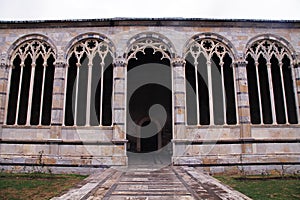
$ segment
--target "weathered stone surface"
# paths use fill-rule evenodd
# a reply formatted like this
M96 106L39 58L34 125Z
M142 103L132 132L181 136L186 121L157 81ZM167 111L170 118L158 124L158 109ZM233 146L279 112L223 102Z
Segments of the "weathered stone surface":
M172 71L172 102L170 114L172 129L172 142L173 164L216 165L208 168L214 169L219 172L228 170L233 173L237 168L218 166L224 164L257 163L262 164L275 163L282 164L292 162L299 168L299 124L289 124L255 125L250 123L250 112L246 60L245 53L250 42L267 38L285 44L295 58L291 64L299 64L300 41L299 32L299 22L272 22L272 30L269 22L241 21L236 22L226 21L221 22L196 20L178 21L157 21L153 20L135 21L139 26L132 26L132 21L112 20L110 26L105 20L96 22L81 22L80 26L71 22L51 22L48 27L42 23L18 24L0 23L0 52L1 56L0 75L0 158L6 163L35 163L40 151L42 152L46 163L57 166L72 165L124 165L128 164L126 144L128 138L126 134L128 105L126 105L127 91L127 62L126 58L134 45L144 39L154 39L164 45L170 52L170 63ZM185 90L185 70L186 64L183 58L189 45L195 38L214 39L227 45L233 56L232 64L233 70L238 123L234 125L187 125L187 110ZM66 78L68 64L67 53L75 43L87 38L103 38L112 46L113 60L112 116L112 126L87 127L83 126L63 127ZM25 41L33 40L46 41L56 50L56 57L53 88L51 119L51 126L29 126L1 125L5 123L9 91L8 84L10 71L12 68L10 59L15 47ZM297 114L299 119L300 107L300 70L299 66L295 69L294 78L295 91L298 103ZM255 166L248 168L254 170ZM24 159L19 158L24 155Z
M94 199L101 199L105 200L114 199L145 199L149 200L162 199L184 199L188 200L197 199L214 199L218 198L223 199L251 199L246 196L224 185L215 179L209 176L204 174L193 168L172 167L166 167L156 171L139 170L123 172L111 169L108 169L101 173L97 173L92 175L86 179L86 184L77 189L72 189L68 192L60 197L53 198L53 200L64 199L80 199L82 198L91 200Z

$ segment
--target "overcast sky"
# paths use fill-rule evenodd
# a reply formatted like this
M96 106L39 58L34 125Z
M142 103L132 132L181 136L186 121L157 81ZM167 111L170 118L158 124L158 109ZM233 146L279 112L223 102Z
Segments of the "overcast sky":
M122 17L145 18L180 17L187 18L201 18L234 19L261 19L284 20L300 20L300 0L204 0L127 0L53 0L0 0L0 20L4 21L11 20L46 20L69 19L90 19L109 18Z

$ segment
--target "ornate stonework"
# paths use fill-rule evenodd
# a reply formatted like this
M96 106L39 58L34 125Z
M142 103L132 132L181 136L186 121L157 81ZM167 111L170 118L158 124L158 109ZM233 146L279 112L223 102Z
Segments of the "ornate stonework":
M178 19L158 20L111 19L74 22L61 21L45 23L33 22L0 22L0 143L1 147L0 162L4 169L23 168L18 166L36 165L41 150L46 167L78 167L125 166L131 163L129 152L142 153L167 145L169 164L178 165L193 165L203 167L211 172L237 172L243 167L255 173L267 170L289 168L290 172L295 172L300 169L299 127L300 123L300 51L300 22L272 22L272 30L269 22L259 21L226 21ZM129 115L136 116L141 136L143 128L152 125L157 129L162 129L151 139L142 139L136 140L127 133L128 119ZM150 79L155 81L140 87L133 96L128 96L128 84L130 77L133 83ZM157 102L163 102L165 110L155 116L150 109ZM141 74L129 75L130 70L146 63L152 68L144 68ZM157 63L161 65L168 65L167 70L151 75ZM157 87L158 82L165 79L170 86L169 91ZM167 115L166 126L158 126L158 118ZM79 117L83 123L71 123ZM98 120L95 124L92 117Z

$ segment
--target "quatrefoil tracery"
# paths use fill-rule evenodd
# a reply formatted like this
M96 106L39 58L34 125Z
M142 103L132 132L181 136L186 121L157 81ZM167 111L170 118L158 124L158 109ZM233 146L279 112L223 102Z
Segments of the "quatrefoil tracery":
M184 58L185 57L190 53L194 59L194 63L197 63L197 60L202 53L208 62L209 62L214 54L220 59L220 63L221 65L223 63L223 59L225 56L227 54L232 57L230 52L231 52L227 46L220 42L216 40L210 39L204 39L200 41L194 41L190 46L185 54Z
M67 59L68 61L73 54L74 54L77 62L76 64L77 66L81 66L81 62L82 58L86 55L88 59L88 65L91 66L93 65L93 58L98 54L101 59L101 65L104 65L104 61L106 56L110 53L112 56L113 54L108 45L106 42L95 39L88 39L83 41L82 41L74 45L70 51L69 55Z
M21 66L25 66L25 62L26 58L30 57L32 61L32 64L35 65L37 59L41 56L44 62L43 65L46 66L47 64L47 62L48 58L52 55L54 59L55 57L55 53L54 51L49 44L44 41L36 40L30 40L21 44L13 53L11 59L11 63L10 63L13 67L13 62L15 58L19 57L21 61L20 67Z
M249 55L253 58L256 63L258 63L258 60L260 56L263 56L266 60L269 64L272 57L273 56L275 56L278 60L281 63L285 55L286 56L291 60L293 60L292 59L289 52L284 46L277 42L272 40L261 40L257 41L249 47L246 53L246 57Z

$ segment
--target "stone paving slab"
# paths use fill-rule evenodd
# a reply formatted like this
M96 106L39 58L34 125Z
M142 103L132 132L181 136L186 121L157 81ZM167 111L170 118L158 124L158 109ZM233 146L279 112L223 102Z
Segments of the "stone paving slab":
M120 171L116 169L110 168L92 175L86 179L87 183L80 188L72 189L68 192L60 197L53 198L53 200L70 199L99 200L97 199L110 200L170 200L174 199L187 200L192 200L205 199L212 200L217 199L246 200L250 200L250 198L236 191L229 187L224 185L219 181L208 175L201 173L197 168L181 166L169 166L153 171L145 169L147 168L136 169L133 171Z

